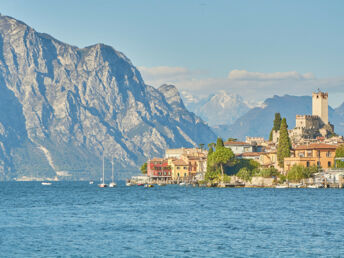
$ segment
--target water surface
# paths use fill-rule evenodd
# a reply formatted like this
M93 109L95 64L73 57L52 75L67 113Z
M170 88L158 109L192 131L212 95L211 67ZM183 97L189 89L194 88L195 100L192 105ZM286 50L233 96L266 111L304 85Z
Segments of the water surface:
M344 200L344 189L225 189L170 186L149 188L120 186L116 188L102 189L84 182L54 182L52 186L43 186L37 182L0 182L0 256L5 257L32 257L79 256L154 257L158 256L207 257L231 256L242 257L285 257L344 256Z

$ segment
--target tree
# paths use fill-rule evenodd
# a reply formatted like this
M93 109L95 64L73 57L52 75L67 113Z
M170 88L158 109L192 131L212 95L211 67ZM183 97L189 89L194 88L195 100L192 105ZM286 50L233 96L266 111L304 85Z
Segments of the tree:
M224 174L223 166L230 163L235 160L235 156L231 149L230 149L223 147L217 147L216 151L212 154L215 165L219 166L221 170L222 178Z
M294 181L298 182L302 179L306 178L310 178L314 173L318 172L318 168L315 166L309 167L305 167L301 165L294 165L289 171L287 175L287 179L290 181Z
M277 156L278 162L280 167L283 167L284 163L284 158L286 157L290 157L291 144L288 133L287 126L286 118L283 118L281 123L279 140L277 148Z
M247 181L251 180L252 176L252 170L251 172L248 168L244 167L245 168L241 168L237 174L236 173L237 177L238 177L245 181Z
M338 158L343 158L344 160L344 144L340 145L336 150L336 152L335 157ZM336 160L336 167L339 168L344 168L344 161L340 160Z
M209 143L208 146L209 150L211 148L214 148L215 147L215 143Z
M231 137L227 139L227 141L232 142L236 142L237 140L237 138L231 138Z
M208 155L210 155L214 152L213 147L210 146L208 153Z
M220 148L224 147L223 139L219 137L217 139L216 146L216 150L218 150Z
M282 121L280 113L275 113L275 117L273 123L273 127L270 133L269 137L269 141L272 141L273 139L273 131L277 132L278 131L279 131L281 127L281 123Z
M203 149L205 145L206 144L201 143L200 142L199 147L202 151Z
M141 167L140 169L142 173L143 174L147 174L147 162L145 162Z

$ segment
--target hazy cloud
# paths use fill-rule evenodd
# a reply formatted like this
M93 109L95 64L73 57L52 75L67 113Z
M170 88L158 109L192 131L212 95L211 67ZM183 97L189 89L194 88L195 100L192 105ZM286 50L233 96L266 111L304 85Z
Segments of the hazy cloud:
M295 71L285 72L266 73L256 72L251 72L244 70L233 70L229 72L228 78L232 80L294 80L311 79L315 79L315 76L311 73L309 73L301 74Z

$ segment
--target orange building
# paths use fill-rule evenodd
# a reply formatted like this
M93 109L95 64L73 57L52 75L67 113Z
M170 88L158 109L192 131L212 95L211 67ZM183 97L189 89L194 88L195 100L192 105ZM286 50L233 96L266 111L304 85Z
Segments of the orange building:
M322 168L326 170L327 169L333 167L335 162L335 154L337 146L336 145L322 144L311 144L307 145L299 146L294 149L294 153L292 157L284 158L284 170L289 171L292 166L297 165L301 165L307 167L313 166L317 166Z

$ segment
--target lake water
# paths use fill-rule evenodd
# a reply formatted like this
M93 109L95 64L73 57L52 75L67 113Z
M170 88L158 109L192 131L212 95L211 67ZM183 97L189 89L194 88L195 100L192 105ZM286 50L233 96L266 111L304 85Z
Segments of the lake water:
M0 186L0 257L53 257L57 256L148 257L164 256L181 257L222 257L226 256L243 257L284 257L288 256L307 257L321 256L344 257L344 189L224 189L171 186L149 188L137 187L98 188L96 184L90 185L86 182L55 182L50 186L43 186L37 182L2 182Z

